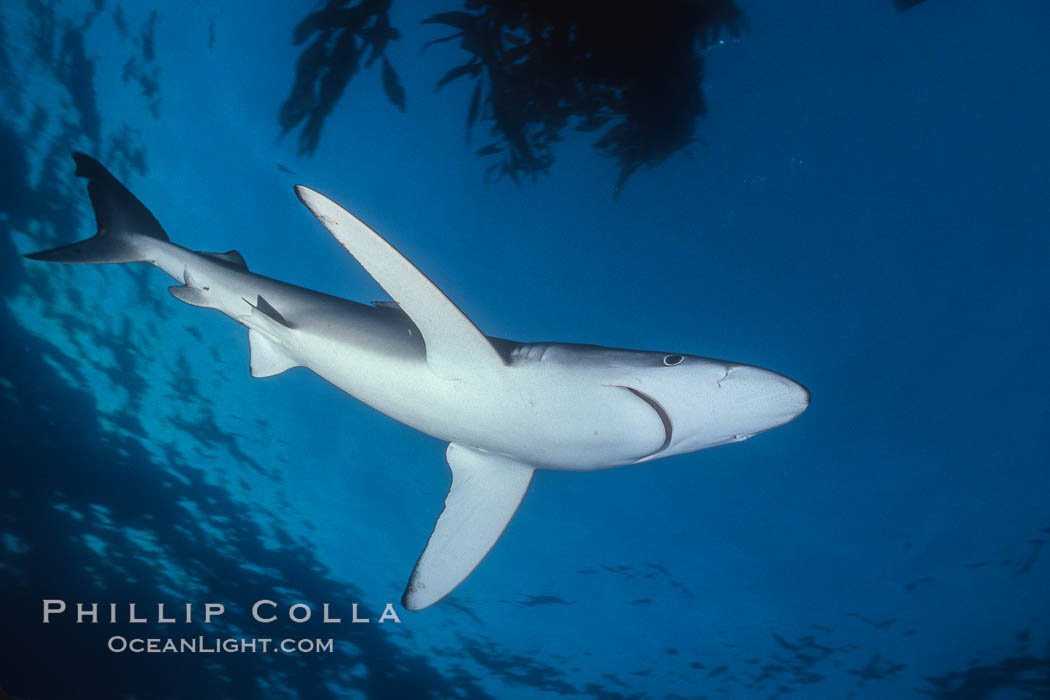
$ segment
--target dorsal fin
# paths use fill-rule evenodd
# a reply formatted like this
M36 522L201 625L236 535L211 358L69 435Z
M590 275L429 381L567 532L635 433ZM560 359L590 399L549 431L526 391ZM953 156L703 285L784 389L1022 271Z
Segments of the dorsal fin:
M214 252L207 252L201 251L201 254L222 262L225 262L245 270L248 269L245 261L242 255L236 250L231 250L224 253Z
M300 199L343 246L383 288L418 327L426 345L427 361L432 370L445 378L458 379L478 370L495 369L505 366L503 359L489 341L461 310L430 280L389 243L360 220L328 198L304 186L296 185L295 190Z

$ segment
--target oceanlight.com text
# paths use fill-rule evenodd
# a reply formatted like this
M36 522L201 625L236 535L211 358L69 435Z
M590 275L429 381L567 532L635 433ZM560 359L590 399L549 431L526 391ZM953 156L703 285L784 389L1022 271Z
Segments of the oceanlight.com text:
M288 654L301 653L334 653L334 642L333 638L321 639L308 639L236 638L195 637L179 638L128 638L118 635L109 638L107 645L108 651L116 653L284 653Z

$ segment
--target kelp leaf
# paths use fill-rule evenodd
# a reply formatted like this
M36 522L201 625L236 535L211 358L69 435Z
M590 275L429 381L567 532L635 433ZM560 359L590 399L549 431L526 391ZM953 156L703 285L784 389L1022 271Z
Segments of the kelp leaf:
M382 69L382 80L384 89L390 102L404 112L406 108L406 98L404 89L400 82L397 74L384 55Z
M377 26L360 31L359 35L365 43L371 46L371 54L365 64L366 67L370 67L377 58L383 55L390 40L398 40L403 37L398 30L388 26Z
M311 44L301 55L297 64L296 77L290 94L282 104L279 113L279 122L284 132L288 132L310 114L316 108L315 85L324 67L323 62L326 56L325 41L321 38Z
M310 14L306 17L297 25L293 31L293 45L299 45L306 41L314 32L321 31L321 25L320 20L324 11L318 11Z
M467 125L468 129L476 122L479 110L480 104L482 85L482 81L479 81L474 90L470 104L467 120Z
M464 32L458 32L451 35L431 40L425 43L421 50L422 54L426 49L432 45L449 41L464 36Z
M609 129L595 145L599 150L606 150L611 148L626 135L628 128L627 123L619 123Z
M472 61L456 67L449 71L436 85L436 89L442 87L452 81L466 75L477 76L483 66L480 62Z

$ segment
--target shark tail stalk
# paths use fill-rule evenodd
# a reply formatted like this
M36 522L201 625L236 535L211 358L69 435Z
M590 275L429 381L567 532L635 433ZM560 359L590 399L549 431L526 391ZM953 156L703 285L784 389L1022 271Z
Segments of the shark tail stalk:
M76 166L75 175L89 179L88 191L93 207L98 228L95 236L82 241L26 255L30 259L49 262L84 264L145 262L152 261L147 246L140 245L143 237L168 242L169 238L162 227L147 207L143 204L97 161L83 153L75 152L73 156Z

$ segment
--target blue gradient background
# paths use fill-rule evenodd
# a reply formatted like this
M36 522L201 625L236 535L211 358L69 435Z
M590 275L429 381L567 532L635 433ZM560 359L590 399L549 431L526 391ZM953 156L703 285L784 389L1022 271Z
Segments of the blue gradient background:
M745 1L750 32L705 50L705 117L690 152L634 176L614 199L615 169L591 149L593 135L574 133L559 145L551 175L534 184L483 184L484 163L463 141L470 84L433 85L462 55L454 42L419 51L441 32L418 21L445 6L395 2L392 20L405 36L387 51L409 95L405 114L388 104L376 69L355 77L327 124L314 158L297 157L294 134L281 139L275 115L291 84L297 53L290 30L310 8L242 2L119 6L106 3L3 3L0 65L0 292L2 299L0 546L0 688L17 697L48 698L474 698L853 697L1050 698L1050 372L1050 136L1046 3L928 2L901 14L889 3ZM193 249L242 251L252 271L364 302L383 294L293 197L297 181L330 194L390 238L490 335L686 352L771 367L808 385L814 404L798 421L748 442L626 469L589 473L540 472L507 533L474 574L443 603L391 625L255 624L245 608L259 598L332 605L346 620L354 600L374 617L400 594L442 503L449 479L441 443L394 423L301 369L263 381L249 378L245 329L169 298L163 273L140 266L45 266L18 255L84 237L94 230L84 186L72 176L71 149L96 154L151 208L174 241ZM104 650L112 634L155 636L335 637L336 653L311 655L117 655ZM223 602L229 611L215 625L40 624L42 598L104 603Z

